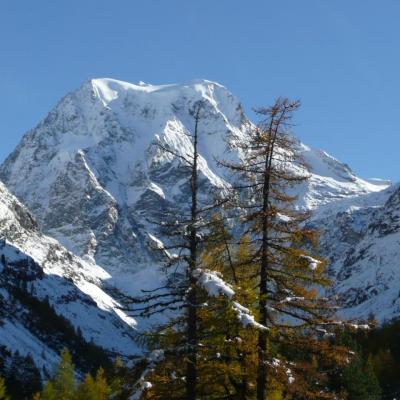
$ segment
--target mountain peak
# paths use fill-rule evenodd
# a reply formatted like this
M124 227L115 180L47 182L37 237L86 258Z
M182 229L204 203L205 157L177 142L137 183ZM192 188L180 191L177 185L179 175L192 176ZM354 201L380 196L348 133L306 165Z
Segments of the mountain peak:
M96 78L85 81L82 87L84 88L90 85L103 100L110 101L116 98L116 96L125 93L130 93L134 96L135 92L139 93L162 93L165 95L175 96L179 95L192 93L193 96L197 93L206 96L210 96L214 90L219 90L226 93L227 97L233 95L222 85L216 82L204 79L197 79L182 83L177 83L157 85L140 81L136 84L111 78Z

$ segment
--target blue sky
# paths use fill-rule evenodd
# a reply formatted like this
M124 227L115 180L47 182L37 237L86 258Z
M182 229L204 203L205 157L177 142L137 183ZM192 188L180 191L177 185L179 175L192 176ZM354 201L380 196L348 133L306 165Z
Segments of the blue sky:
M297 98L303 102L297 117L296 133L305 143L325 150L348 164L361 176L389 178L395 181L400 181L399 157L400 143L399 120L400 54L400 0L287 0L283 1L261 0L44 0L1 0L0 5L0 139L0 160L4 159L19 141L23 133L37 124L63 95L76 88L86 79L96 77L111 77L132 82L164 83L181 82L203 77L222 83L241 99L246 109L269 104L278 96Z

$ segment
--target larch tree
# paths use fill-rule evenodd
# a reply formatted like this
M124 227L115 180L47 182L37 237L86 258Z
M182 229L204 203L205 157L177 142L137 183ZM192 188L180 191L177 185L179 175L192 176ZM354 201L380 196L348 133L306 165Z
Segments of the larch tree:
M224 380L220 386L225 390L220 392L219 398L214 391L214 398L243 400L248 399L254 399L255 391L254 377L256 372L256 344L254 340L259 330L266 330L267 328L256 322L254 317L248 306L253 305L256 298L253 282L249 277L246 261L248 252L247 243L236 243L233 236L226 227L224 217L215 217L215 222L206 243L203 254L204 265L209 269L220 275L224 282L232 287L232 295L227 299L226 295L215 299L209 303L209 307L203 310L207 313L204 318L208 325L207 332L209 332L209 347L218 352L220 362L217 370L223 374ZM215 373L215 369L211 369L211 373Z
M101 367L97 372L95 378L90 374L87 374L83 382L79 386L77 393L74 400L106 400L110 398L112 393L111 389L106 380L104 371Z
M199 384L199 372L200 360L204 360L203 350L204 346L203 340L205 328L203 322L208 295L202 284L208 280L219 279L216 275L203 273L201 252L213 222L211 214L227 200L221 195L212 196L207 204L199 201L199 189L201 177L199 167L200 157L198 147L201 136L201 115L204 109L204 104L200 102L193 107L192 112L194 124L192 133L184 133L190 141L191 152L185 154L179 153L163 143L157 143L157 148L165 154L171 154L173 159L181 163L182 170L186 173L187 186L190 196L188 204L173 210L163 210L157 221L153 221L167 240L166 245L158 245L155 250L164 255L166 278L162 286L131 300L134 304L133 308L135 315L145 317L162 313L173 313L171 320L157 327L155 332L145 336L146 346L164 349L161 361L157 351L156 362L150 354L149 363L152 367L145 370L141 381L143 397L151 399L180 398L195 400L204 387L203 383Z
M243 231L248 240L248 254L246 258L247 279L254 283L256 298L251 307L257 315L259 324L270 329L258 329L257 344L256 399L267 400L273 381L284 378L288 382L286 394L295 393L300 399L329 398L334 396L327 392L324 385L324 370L333 363L343 361L348 353L344 348L333 348L327 339L329 335L328 328L338 323L330 319L333 313L331 304L319 295L318 288L329 283L324 273L325 262L309 253L316 241L316 233L303 228L308 215L297 210L295 204L294 187L308 179L307 167L296 148L296 142L290 132L293 113L299 106L299 102L279 98L272 107L256 110L263 121L252 129L247 139L238 144L242 154L241 160L236 163L220 161L222 165L235 173L239 196L237 204L239 223L244 227ZM274 358L271 348L280 348L281 358Z
M70 354L68 350L64 349L61 354L60 362L56 369L53 379L48 381L44 386L41 395L41 400L51 400L55 399L62 400L74 400L76 394L77 386L74 373L74 367L72 363L72 359Z

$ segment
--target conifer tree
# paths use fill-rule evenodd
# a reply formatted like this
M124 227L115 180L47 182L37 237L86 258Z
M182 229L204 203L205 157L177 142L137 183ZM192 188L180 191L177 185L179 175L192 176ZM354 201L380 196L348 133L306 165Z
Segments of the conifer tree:
M321 334L328 335L327 329L332 322L329 317L332 309L326 301L318 296L317 286L327 285L328 281L323 273L324 260L311 256L305 249L315 244L315 233L302 228L307 215L297 211L294 205L295 197L289 194L294 186L307 180L306 166L296 150L296 142L290 134L292 114L299 106L299 101L292 102L286 99L278 99L274 105L257 111L262 118L261 123L252 130L247 140L239 144L243 155L241 161L235 164L219 161L237 175L237 185L240 195L238 204L240 213L238 218L250 240L251 252L246 263L252 281L257 289L256 301L252 306L258 317L258 322L270 330L258 330L257 348L256 400L264 400L271 392L273 382L286 378L286 394L294 393L301 398L328 398L324 384L324 369L330 363L340 362L346 349L337 349L333 351L327 340L321 340ZM279 348L282 358L274 360L274 347ZM284 359L295 361L290 368Z
M173 240L169 250L181 250L185 255L177 257L171 257L166 248L162 248L163 253L167 256L166 266L167 274L175 266L176 273L170 275L166 280L165 286L156 289L147 296L135 300L140 304L145 304L143 308L139 308L141 315L146 316L171 310L184 310L183 315L179 318L173 320L167 326L163 326L158 329L164 333L170 329L178 329L182 338L182 343L172 343L163 342L158 344L166 348L171 347L171 353L177 352L181 353L184 364L186 385L184 391L188 400L194 400L196 396L197 362L197 289L195 284L194 271L197 267L198 225L198 216L197 212L198 204L197 196L198 186L198 155L197 146L200 109L200 104L195 112L195 122L194 135L189 138L194 151L190 154L181 155L170 149L167 144L158 144L159 149L170 154L184 164L184 168L188 170L191 199L189 215L185 215L183 219L159 223L161 230L165 232L172 237L178 237L178 244ZM168 385L168 377L159 376L159 392L163 394L163 386ZM175 390L172 384L171 387L166 387L167 391ZM160 220L164 217L160 216Z
M112 390L108 383L103 368L99 368L96 374L95 378L90 374L86 375L84 380L78 385L75 379L75 374L71 356L67 349L63 349L60 362L55 372L54 378L48 381L45 385L41 393L35 394L35 400L106 400L110 398L119 399L118 395L123 383L121 381L115 382ZM127 399L129 395L125 395L122 399Z
M111 394L111 390L107 382L103 368L99 368L94 379L91 374L87 374L83 382L79 386L75 399L78 400L107 400Z
M48 381L44 386L41 394L39 397L40 400L57 400L58 398L58 396L53 384L51 381Z
M51 400L55 399L60 400L74 400L76 393L77 386L74 375L74 367L72 363L72 359L70 354L68 350L64 349L61 354L61 359L59 364L55 372L55 375L53 379L48 381L45 385L42 392L42 400Z
M23 357L23 363L19 371L21 390L19 394L28 399L32 397L32 394L37 392L41 390L42 386L42 381L40 373L34 362L34 361L31 355L27 355L26 357Z
M245 238L237 245L234 241L233 237L225 225L224 218L220 216L214 216L214 223L206 242L202 256L205 268L220 273L225 282L229 283L233 290L234 296L228 300L223 296L209 300L209 307L205 308L203 319L209 333L208 342L208 350L213 350L219 354L219 365L214 368L206 367L212 375L216 369L221 372L224 379L219 382L215 382L211 389L215 391L218 387L225 390L220 392L220 398L226 398L227 394L236 399L245 399L254 398L254 382L255 370L254 366L256 362L255 354L256 344L254 340L257 335L258 327L245 320L240 323L240 308L244 306L246 308L254 303L255 295L252 281L249 276L246 266L246 261L249 253L248 242ZM253 316L246 314L245 318Z
M17 350L12 356L10 365L7 369L5 376L8 389L8 393L11 398L15 398L30 399L34 393L41 390L42 386L40 373L35 364L31 355L23 356Z
M109 379L109 385L110 395L113 400L124 400L129 397L130 392L128 382L136 381L138 377L131 377L132 372L123 362L121 358L117 357L114 362L111 372L108 377ZM134 372L138 372L136 371L141 368L135 368Z
M257 331L260 327L246 308L242 307L241 300L251 304L254 294L251 282L246 280L247 275L243 261L246 257L246 245L240 245L235 255L231 248L232 238L224 226L223 217L213 217L209 231L203 241L201 257L201 269L203 273L198 282L198 297L201 301L198 310L198 330L199 344L197 361L198 383L197 398L206 399L254 399L254 382L256 359L256 344ZM185 398L183 380L185 373L181 360L181 353L169 351L179 347L182 337L181 332L170 329L164 330L161 341L156 343L169 352L164 352L165 359L154 366L148 366L149 374L144 374L146 380L141 383L148 385L141 399ZM233 284L229 285L221 278L226 276ZM210 286L205 291L203 285Z
M79 386L76 396L76 400L95 400L97 399L96 394L97 396L96 389L95 381L93 378L91 374L87 374L84 380Z
M7 395L5 383L5 381L1 376L0 378L0 400L9 400L9 397Z
M334 340L337 343L346 345L347 348L351 349L351 356L346 364L341 368L336 368L331 371L330 385L336 392L341 393L348 400L356 400L360 399L377 400L382 398L382 393L384 399L386 395L382 392L380 383L378 379L379 373L379 367L376 371L376 358L371 354L368 355L368 347L359 343L360 338L368 336L370 332L362 332L346 330L344 331L337 331ZM390 375L393 366L387 358L385 361L385 372Z
M356 354L349 365L344 370L342 379L344 379L342 383L348 395L348 400L357 400L361 399L370 400L377 400L381 399L382 392L378 381L373 369L372 363L370 357L365 362L360 354Z
M104 369L101 366L96 373L95 382L96 391L97 395L97 400L107 400L111 392L111 390L107 382Z
M135 300L145 306L140 311L140 315L147 316L172 310L182 310L181 315L160 328L159 331L165 336L165 332L178 331L179 335L167 340L163 340L159 343L166 351L167 357L164 366L166 372L168 368L168 362L172 360L177 361L176 357L183 361L184 369L183 375L177 380L173 377L159 375L158 389L159 395L155 394L156 398L171 398L175 395L190 400L196 400L197 387L198 331L198 311L199 305L198 290L195 273L199 263L199 248L200 234L202 222L200 214L198 196L198 164L199 160L198 147L201 104L199 102L193 110L194 122L194 134L187 134L191 143L192 153L183 155L177 153L166 144L158 143L159 149L170 154L181 162L188 175L188 179L190 195L190 206L186 207L181 218L177 215L166 220L164 215L159 215L162 223L158 223L162 231L170 237L171 244L161 250L167 258L166 267L168 275L165 286L156 289L147 296ZM172 250L179 254L172 256L168 252ZM176 385L179 379L180 384Z
M63 400L68 400L73 398L76 390L76 383L74 375L74 367L72 363L72 358L68 350L69 349L64 349L61 354L61 360L57 370L54 381L54 388L59 398Z

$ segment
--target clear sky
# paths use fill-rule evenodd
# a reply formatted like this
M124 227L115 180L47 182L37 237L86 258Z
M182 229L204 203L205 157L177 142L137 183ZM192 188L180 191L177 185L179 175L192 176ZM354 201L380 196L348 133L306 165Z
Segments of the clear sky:
M241 99L246 109L271 103L279 95L301 99L302 107L297 116L297 134L306 144L323 149L348 164L362 177L380 177L400 181L399 153L400 149L400 98L400 0L392 0L112 0L0 0L0 160L4 159L16 145L24 132L35 126L64 94L76 88L87 78L108 77L134 82L162 83L183 82L198 78L204 78L222 83Z

